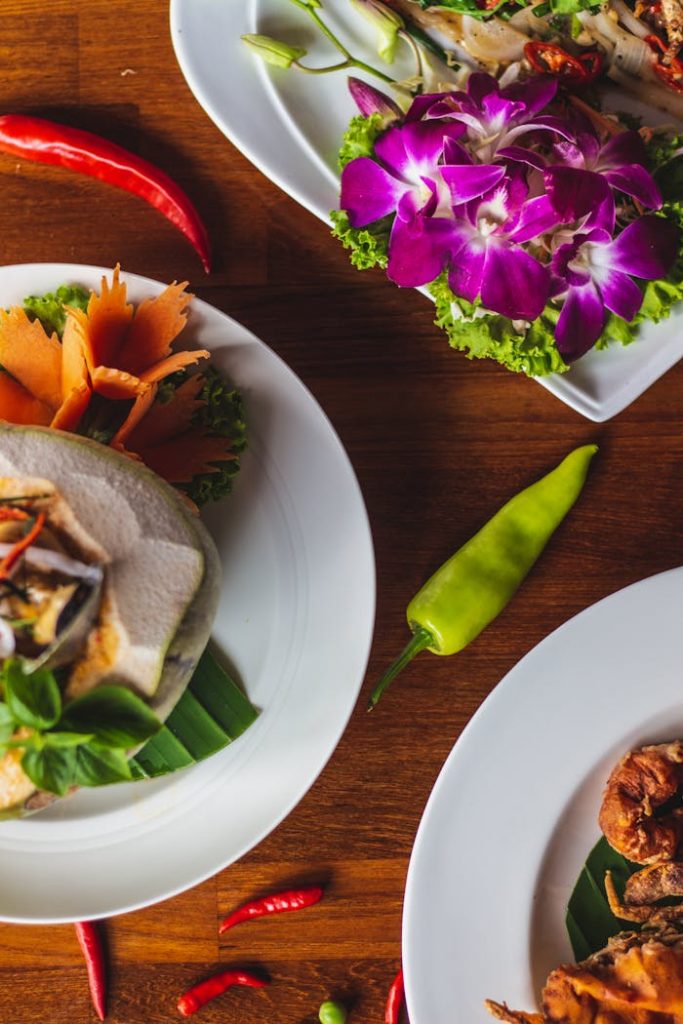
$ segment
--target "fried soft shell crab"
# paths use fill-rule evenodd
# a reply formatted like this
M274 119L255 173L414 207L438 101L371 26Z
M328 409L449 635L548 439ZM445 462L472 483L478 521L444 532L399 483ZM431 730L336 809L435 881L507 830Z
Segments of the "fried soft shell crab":
M667 897L683 896L683 807L674 805L683 782L683 742L677 741L632 750L616 766L609 777L599 815L600 827L611 846L629 860L645 867L631 875L621 898L608 872L604 883L611 911L620 919L644 924L641 932L625 931L611 938L605 947L578 964L561 965L550 973L541 996L541 1012L530 1013L508 1009L507 1005L487 1000L486 1007L495 1018L515 1024L664 1024L683 1020L683 904L660 906L657 901Z

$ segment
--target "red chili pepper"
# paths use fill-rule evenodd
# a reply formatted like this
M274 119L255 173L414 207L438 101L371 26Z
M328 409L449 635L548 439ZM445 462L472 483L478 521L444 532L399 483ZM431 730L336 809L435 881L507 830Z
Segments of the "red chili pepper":
M37 162L65 167L129 191L150 203L184 234L192 244L199 255L206 271L210 271L210 246L206 229L193 204L180 187L164 172L149 162L119 146L93 133L30 116L9 114L0 117L0 151Z
M524 48L525 55L534 70L542 74L552 74L571 81L585 82L588 76L587 70L579 60L568 53L559 46L537 40L526 44Z
M385 1008L385 1024L399 1024L399 1020L404 998L404 984L403 969L399 970L390 987Z
M223 919L219 926L219 933L221 934L238 923L271 914L299 910L315 904L323 897L323 890L319 887L309 887L296 890L291 890L274 894L245 904Z
M578 60L586 72L586 76L583 80L583 84L594 81L598 77L602 70L604 63L604 56L599 50L590 50L579 55Z
M245 971L231 970L214 975L190 989L180 997L177 1007L182 1016L189 1016L198 1010L206 1003L212 1000L234 986L239 985L255 988L263 988L268 982Z
M101 936L96 922L89 921L75 924L77 937L86 962L87 972L92 1002L99 1019L105 1021L106 991L106 976L104 954Z
M38 537L46 521L46 514L41 512L36 518L34 523L25 536L15 543L9 552L0 562L0 581L7 578L11 570L21 555L34 541Z
M683 92L683 62L678 57L674 57L668 65L664 65L659 60L653 64L653 68L658 77L664 81L667 86L676 91ZM665 54L668 50L667 44L656 34L652 34L645 37L645 40L656 53Z

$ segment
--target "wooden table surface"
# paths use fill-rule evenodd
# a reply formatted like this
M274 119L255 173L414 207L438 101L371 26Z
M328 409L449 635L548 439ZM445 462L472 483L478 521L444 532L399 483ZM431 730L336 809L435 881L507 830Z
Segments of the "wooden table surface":
M450 351L421 295L392 287L379 272L357 273L323 225L279 191L224 139L194 100L176 64L169 38L167 0L5 0L1 45L4 110L36 113L100 132L153 160L178 180L195 199L215 242L215 269L206 278L186 241L146 204L122 192L66 172L0 158L2 262L67 261L122 267L163 281L187 278L196 294L242 322L282 356L316 396L347 448L366 501L375 541L378 588L376 629L367 679L347 731L319 779L289 817L253 851L211 880L165 903L107 922L111 968L109 1021L131 1024L177 1020L176 998L186 987L223 966L246 963L267 969L273 984L262 992L236 992L204 1009L203 1022L314 1024L320 1002L335 994L353 1006L352 1022L382 1022L386 990L400 963L402 898L411 847L431 785L460 731L505 673L537 642L575 613L627 584L683 563L682 410L683 364L673 369L625 412L604 425L587 422L533 382ZM583 496L512 605L470 648L452 660L422 654L373 716L363 710L372 681L407 638L404 605L423 580L509 496L555 465L574 445L597 440L601 448ZM81 957L72 926L32 927L0 925L0 1024L94 1021ZM320 906L217 937L216 919L247 898L301 880L326 879L327 894Z

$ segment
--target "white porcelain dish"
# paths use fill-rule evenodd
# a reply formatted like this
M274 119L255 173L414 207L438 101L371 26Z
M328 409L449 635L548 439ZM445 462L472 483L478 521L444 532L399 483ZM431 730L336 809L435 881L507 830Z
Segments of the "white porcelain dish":
M264 65L241 44L240 34L259 32L308 45L311 66L333 63L339 56L314 30L305 14L283 0L170 0L171 35L179 64L195 97L222 132L272 181L325 222L330 210L338 206L338 180L335 161L340 139L355 108L346 91L346 73L312 77ZM683 356L683 310L663 324L644 327L636 344L627 347L613 345L607 352L589 352L568 373L539 379L540 383L562 401L592 421L605 421L623 410ZM375 65L381 62L371 48L372 31L347 0L325 0L324 15L352 45L352 51ZM635 106L620 98L620 108Z
M30 923L53 923L109 916L160 901L207 878L251 849L287 815L310 787L332 753L352 712L364 674L373 629L375 588L373 550L365 508L353 470L332 426L303 384L270 349L228 316L196 298L190 308L187 339L211 351L214 364L234 381L244 395L250 442L232 496L216 504L205 516L223 559L224 585L213 635L261 716L239 740L205 762L162 779L83 791L28 819L0 823L0 920ZM38 264L0 267L0 303L4 307L67 282L99 287L103 269L67 264ZM163 286L142 277L124 274L133 302L159 292Z
M650 578L610 596L569 621L524 657L489 696L458 739L431 793L416 838L408 872L403 921L403 953L410 1024L491 1023L483 1003L488 997L517 1009L535 1011L545 978L553 967L573 959L564 923L567 902L588 853L599 837L597 817L602 791L611 767L633 746L683 736L683 699L681 695L683 567Z

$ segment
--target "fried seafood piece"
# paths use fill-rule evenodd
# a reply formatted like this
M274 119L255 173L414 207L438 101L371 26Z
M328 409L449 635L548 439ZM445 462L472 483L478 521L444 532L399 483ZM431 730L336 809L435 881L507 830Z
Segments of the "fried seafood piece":
M676 796L683 782L683 741L675 741L670 743L643 747L628 753L613 770L608 780L599 815L599 824L609 844L626 858L636 863L646 865L675 859L683 837L683 807L657 814L659 809Z
M605 874L605 890L610 908L614 916L622 920L633 922L647 923L654 925L683 918L683 904L659 906L658 901L670 897L683 897L683 863L670 861L648 866L629 877L625 888L623 898L619 897L610 871Z
M665 65L671 64L683 44L683 7L679 0L661 0L661 15L665 26L668 43L668 47L662 59Z
M487 1000L486 1007L493 1016L510 1024L679 1024L683 1019L683 931L671 925L663 925L653 929L647 928L638 933L623 932L609 940L607 946L580 963L560 966L549 975L541 997L542 1013L529 1013L509 1009L506 1005Z

